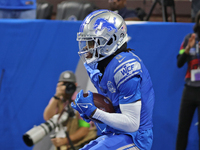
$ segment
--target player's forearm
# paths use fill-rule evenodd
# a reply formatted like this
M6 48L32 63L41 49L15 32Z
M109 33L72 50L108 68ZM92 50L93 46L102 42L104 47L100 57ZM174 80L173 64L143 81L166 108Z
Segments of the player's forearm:
M93 114L93 118L97 119L114 128L122 131L129 132L134 132L138 130L140 122L140 117L141 105L141 101L137 101L137 102L129 104L126 104L120 105L120 110L121 108L122 113L108 113L101 110L97 109L94 115Z

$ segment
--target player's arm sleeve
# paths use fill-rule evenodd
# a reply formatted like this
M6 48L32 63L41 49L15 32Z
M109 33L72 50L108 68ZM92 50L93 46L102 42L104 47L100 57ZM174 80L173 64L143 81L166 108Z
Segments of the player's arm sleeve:
M141 106L141 102L140 100L135 102L127 104L120 104L121 113L108 113L103 111L99 109L98 108L93 116L93 118L97 119L110 126L116 129L127 132L134 132L138 130L140 122L140 116Z
M138 130L140 123L141 102L140 83L140 77L137 76L132 78L120 86L119 88L121 88L119 99L119 104L120 102L119 108L120 106L121 113L108 113L101 110L97 109L94 115L93 114L93 118L97 119L114 128L122 131L129 132L134 132Z

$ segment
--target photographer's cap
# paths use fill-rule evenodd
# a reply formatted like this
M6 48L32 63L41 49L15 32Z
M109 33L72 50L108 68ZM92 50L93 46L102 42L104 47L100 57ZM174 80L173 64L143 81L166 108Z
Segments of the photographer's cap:
M74 73L71 71L65 71L61 73L59 78L59 82L71 82L75 83L76 82L76 78Z

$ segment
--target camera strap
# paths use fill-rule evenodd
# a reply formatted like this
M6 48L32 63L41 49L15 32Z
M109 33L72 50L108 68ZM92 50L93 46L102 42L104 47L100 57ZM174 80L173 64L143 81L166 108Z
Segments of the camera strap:
M72 150L75 150L74 146L71 140L67 131L65 132L67 139L68 137L68 140Z
M65 102L64 107L60 114L58 118L58 122L60 118L64 112L67 112L69 116L69 117L67 118L72 117L75 115L73 109L70 109L70 105L69 107L71 101L72 101L70 96L70 99ZM72 150L75 150L74 146L71 140L67 131L65 133L70 145ZM59 146L58 148L57 146L57 150L60 150Z

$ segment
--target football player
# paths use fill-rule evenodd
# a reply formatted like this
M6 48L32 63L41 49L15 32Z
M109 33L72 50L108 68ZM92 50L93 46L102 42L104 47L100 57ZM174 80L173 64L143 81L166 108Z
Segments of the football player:
M84 146L81 150L108 150L121 150L126 149L139 150L150 150L152 145L153 137L152 126L153 128L152 117L154 102L154 92L151 79L147 69L140 58L133 53L131 49L127 48L127 41L128 37L127 32L127 27L122 17L112 11L106 10L97 10L88 15L83 22L80 27L79 33L77 35L77 40L79 43L79 51L78 53L82 59L85 67L92 82L96 88L99 94L109 97L115 109L115 113L111 113L105 112L99 109L94 105L92 92L88 91L88 97L83 97L83 90L80 91L76 97L75 104L71 104L74 109L76 109L88 123L92 117L99 120L107 125L105 129L102 132L103 135L92 141L88 144Z

